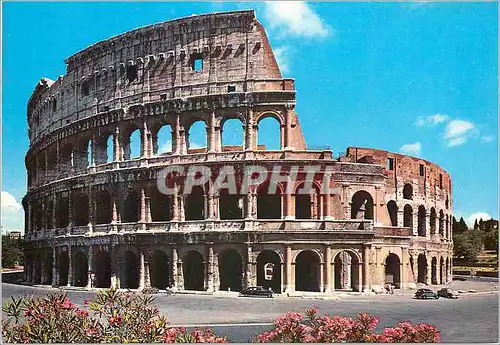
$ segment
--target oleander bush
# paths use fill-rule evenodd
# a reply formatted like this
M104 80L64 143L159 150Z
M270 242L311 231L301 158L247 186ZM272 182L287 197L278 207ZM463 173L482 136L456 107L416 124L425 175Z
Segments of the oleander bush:
M3 341L9 343L128 343L132 342L145 343L177 343L181 342L202 343L220 343L227 342L226 337L217 336L208 329L195 329L189 333L184 327L170 327L165 315L160 315L158 308L153 305L154 298L147 294L139 295L128 293L118 292L115 288L99 293L94 301L84 301L91 313L76 306L68 299L66 294L50 294L46 297L13 299L3 305L3 311L8 317L2 321L2 333Z
M365 313L359 313L355 319L349 317L320 315L317 308L314 307L305 311L305 316L299 313L287 313L275 319L273 329L260 334L255 338L256 342L266 343L270 342L275 343L376 343L432 343L439 342L439 333L434 326L427 324L418 324L414 325L409 322L402 322L393 327L383 329L381 334L373 333L378 324L378 318Z

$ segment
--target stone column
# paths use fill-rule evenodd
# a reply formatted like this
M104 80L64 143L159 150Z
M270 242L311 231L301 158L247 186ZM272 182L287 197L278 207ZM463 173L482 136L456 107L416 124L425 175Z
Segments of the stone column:
M401 269L401 277L400 275L401 287L399 288L403 289L407 288L408 284L410 283L409 280L408 275L409 259L408 248L404 247L402 248Z
M293 287L294 285L292 281L292 255L291 246L287 244L286 249L286 287L285 292L289 292L293 291Z
M139 289L144 289L145 285L145 265L144 254L142 250L140 250L139 253Z
M178 268L178 255L177 250L173 245L172 250L172 288L175 290L179 290Z
M293 206L292 199L292 195L285 192L282 194L283 204L283 211L284 219L295 219Z
M54 287L59 285L59 279L58 270L59 266L57 261L57 257L56 250L57 247L53 246L52 249L52 286L54 286Z
M254 144L255 140L254 131L254 126L253 109L254 108L251 107L247 108L247 112L245 130L245 150L249 151L254 150L256 149Z
M172 221L179 221L180 216L179 213L179 187L176 180L175 182L174 180L174 194L172 197L173 204L172 207Z
M323 194L324 202L324 210L323 219L328 220L334 219L333 218L331 208L331 195L329 194Z
M325 264L326 264L325 262L321 262L320 265L319 275L320 275L319 279L320 285L320 292L325 292L325 281L324 276Z
M427 285L431 285L432 273L432 256L428 253L426 253L426 260L427 265L426 276L426 283Z
M207 243L208 247L208 252L207 273L207 282L208 280L207 287L207 291L212 292L214 291L214 277L213 272L214 266L213 268L214 263L214 259L213 244L211 243Z
M92 274L93 264L92 266L93 260L93 246L91 245L89 245L88 250L88 275L87 288L89 288L89 289L93 287L92 284L91 278Z
M293 113L293 105L286 105L285 108L285 121L284 136L284 140L282 149L291 148L292 143L291 130L291 125L293 118L294 114Z
M27 214L28 212L27 221L26 227L28 235L29 234L31 234L33 229L32 228L32 207L31 202L28 202L28 207ZM55 206L54 204L53 210L55 210ZM54 193L53 195L55 195Z
M72 189L69 189L68 192L68 231L69 229L69 232L73 225L74 204L73 203L73 193Z
M247 287L250 286L256 285L256 269L255 264L253 260L253 249L251 243L247 243L247 259L246 282L245 282Z
M110 193L111 200L112 206L112 223L114 224L118 222L119 222L120 219L118 211L117 202L117 198L115 194L114 193Z
M325 292L329 293L333 290L332 287L332 272L331 268L332 264L332 254L330 245L327 245L326 248L325 258L326 274L326 283Z
M142 141L142 147L141 154L142 158L147 158L151 157L152 149L152 136L151 132L148 127L148 125L146 121L144 121L143 124L141 133Z
M363 259L363 268L362 272L363 278L363 291L366 292L370 291L370 268L369 264L370 250L370 244L365 244L364 246Z
M404 210L402 209L398 209L397 214L397 226L402 227L404 224Z
M67 286L71 286L74 285L73 282L73 274L72 255L72 250L71 245L69 245L67 246L68 256L68 279Z
M146 230L146 226L145 224L147 216L146 213L147 213L146 206L146 199L145 188L141 188L140 201L140 218L139 222L142 223L142 230Z
M207 148L209 153L215 152L216 147L215 142L215 121L216 123L215 116L215 111L211 109L207 129L207 139L208 137L207 144Z
M205 217L207 220L212 219L217 219L219 218L217 214L216 216L214 213L214 196L211 194L207 194L207 210L208 208L207 216ZM209 193L211 193L210 191Z
M93 231L94 219L95 215L94 208L94 202L95 204L94 196L92 192L92 188L90 185L88 188L88 233L92 233Z
M181 154L181 145L180 126L180 116L178 112L176 115L175 122L173 126L173 153L178 155Z
M116 162L122 161L122 153L120 139L120 130L119 126L116 126L115 128L115 132L113 138L114 145L113 152L113 160ZM92 147L94 146L93 144Z

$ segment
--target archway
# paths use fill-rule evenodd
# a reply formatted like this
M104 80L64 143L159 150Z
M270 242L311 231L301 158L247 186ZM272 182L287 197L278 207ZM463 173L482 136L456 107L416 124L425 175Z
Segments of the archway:
M204 260L201 254L197 251L191 250L184 256L183 263L184 290L191 290L204 291Z
M397 217L398 207L395 201L392 200L387 203L387 208L392 226L397 226Z
M312 189L304 191L302 190L304 186L305 182L301 182L296 188L294 197L295 201L295 219L319 219L321 215L320 214L320 194L317 186L313 184Z
M172 135L172 127L168 124L163 126L157 131L155 133L153 137L153 154L158 155L166 153L171 153L172 151L173 136Z
M385 283L390 283L394 284L397 289L401 289L401 280L400 276L401 272L401 263L399 257L395 253L390 253L387 257L385 261Z
M232 118L228 119L221 124L221 141L222 151L242 151L244 147L244 137L243 124L239 118Z
M83 287L87 285L88 281L88 261L87 256L83 251L78 251L75 256L74 265L74 286Z
M373 219L373 200L371 196L368 192L362 190L355 193L352 198L351 207L351 219Z
M445 282L445 278L444 280L445 275L444 268L445 270L445 266L443 257L441 257L440 260L440 264L439 273L440 271L439 278L439 284L444 284Z
M412 200L413 196L413 188L411 184L405 184L403 190L403 198L405 199Z
M436 211L434 207L432 207L430 211L430 231L431 235L434 234L436 234L436 224L437 216Z
M134 190L130 190L127 194L124 203L122 215L121 219L123 223L136 222L139 220L139 200L138 193Z
M58 273L59 275L59 286L64 286L68 285L69 268L69 264L68 253L64 251L59 253Z
M123 262L121 266L121 288L136 289L139 287L139 275L137 255L131 251L125 251L123 258Z
M281 219L282 215L281 194L280 186L278 185L275 192L271 194L269 192L269 184L265 183L260 185L257 190L257 219Z
M359 280L359 261L357 257L352 253L348 251L344 250L335 255L334 266L334 288L341 290L347 290L360 291Z
M39 253L36 257L35 264L35 274L34 283L39 284L42 282L42 257Z
M281 293L282 289L281 282L281 260L279 254L272 250L262 250L257 257L257 285L262 286L265 290L270 288L277 293Z
M406 227L410 227L408 228L413 229L413 211L412 207L408 204L404 206L404 222L403 226Z
M418 273L417 282L420 283L426 284L427 282L427 260L425 254L419 254L418 259Z
M45 284L50 285L52 284L53 274L53 261L52 250L48 251L47 251L44 257L45 263L44 261L45 271L45 275L44 280Z
M228 190L226 188L220 192L219 199L219 206L220 220L240 219L244 218L243 217L243 200L241 195L235 194L229 194Z
M159 192L157 188L152 188L151 193L151 201L150 205L151 213L151 218L153 222L164 221L170 221L172 218L172 214L173 200L172 196L163 194L164 193Z
M436 285L438 284L437 277L437 259L436 257L432 257L431 264L431 284Z
M219 259L220 290L226 291L230 288L231 291L240 291L242 287L243 269L243 261L240 255L236 250L232 249L226 249L220 254Z
M160 250L155 250L152 254L149 263L149 267L151 286L160 289L166 289L170 284L170 265L168 256L164 252Z
M95 270L95 281L94 283L96 288L109 288L111 285L111 259L109 253L101 250L97 254L95 258L95 266L94 264Z
M185 203L184 207L185 211L185 220L203 220L205 213L205 201L204 190L199 186L194 186L190 194L185 197Z
M110 195L108 191L99 191L96 196L96 224L107 224L111 223L112 219L112 210L111 199Z
M320 259L317 253L311 250L304 250L299 253L296 258L295 267L295 291L313 291L320 292L320 276L321 268Z
M270 116L263 118L259 119L257 126L257 138L258 150L281 150L282 147L281 142L281 130L279 121L275 118Z
M417 227L418 231L418 236L426 236L426 220L425 222L426 215L426 211L424 206L422 204L418 209L418 223Z
M86 193L80 192L75 192L73 195L74 224L77 226L84 226L88 224L89 220L89 199Z
M206 152L207 142L206 123L202 120L198 120L190 125L186 133L186 149L188 153L202 153Z

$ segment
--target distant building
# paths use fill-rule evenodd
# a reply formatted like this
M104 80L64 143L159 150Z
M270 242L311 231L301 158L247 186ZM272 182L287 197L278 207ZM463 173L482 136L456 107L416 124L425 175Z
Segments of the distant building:
M19 231L11 231L9 232L8 232L7 236L11 239L15 239L17 240L21 238L21 232Z

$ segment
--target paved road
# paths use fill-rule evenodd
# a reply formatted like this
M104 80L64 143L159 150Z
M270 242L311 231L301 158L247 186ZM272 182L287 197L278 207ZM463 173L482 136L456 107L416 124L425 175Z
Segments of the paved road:
M166 314L173 325L208 325L219 334L231 334L231 341L247 342L255 335L270 327L270 320L288 311L301 312L315 304L323 313L353 316L358 312L367 312L378 317L380 321L380 328L393 325L400 321L407 320L415 323L424 322L436 325L441 332L442 342L498 342L498 293L461 296L459 300L440 299L436 300L413 300L409 295L347 296L337 300L291 298L287 299L270 299L219 297L203 295L157 295L156 302L162 313ZM42 296L47 290L31 287L7 284L2 284L2 299L7 300L11 295L21 296L27 293ZM83 291L68 291L71 300L82 307L84 300L92 299L95 293ZM58 289L47 289L54 291Z

